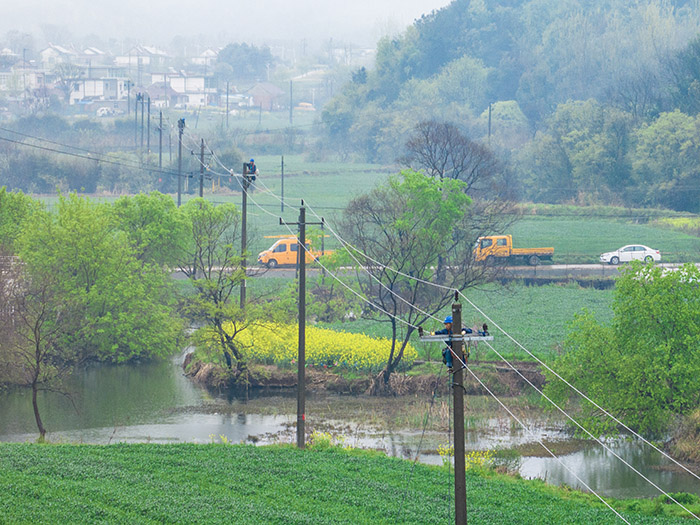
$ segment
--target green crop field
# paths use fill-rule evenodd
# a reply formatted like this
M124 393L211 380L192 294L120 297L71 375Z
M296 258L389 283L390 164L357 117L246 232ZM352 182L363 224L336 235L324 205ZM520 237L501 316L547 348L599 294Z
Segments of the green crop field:
M613 290L599 290L571 285L528 286L514 284L510 286L490 285L481 289L468 290L465 294L473 304L485 313L489 318L540 359L549 360L558 353L560 344L568 333L568 324L576 313L585 308L592 312L600 322L608 322L612 317L611 303L613 295ZM462 298L464 326L479 326L485 321L491 324L491 332L495 337L494 348L506 358L520 360L533 360L530 356L516 345L501 331ZM390 337L391 329L388 323L359 320L354 322L335 323L324 325L341 330L365 333L378 337ZM419 342L416 335L413 343L421 355L427 356L428 351L434 360L439 355L440 347ZM498 356L482 344L472 355L472 360L499 360ZM438 321L432 321L425 328L432 331L443 327ZM447 308L440 316L449 314Z
M109 446L0 444L0 523L54 524L59 523L179 523L380 524L384 523L441 524L453 522L453 474L444 467L431 467L374 453L340 449L336 447L302 450L286 446L260 447L238 445L150 444ZM545 485L542 481L527 481L467 471L468 522L486 524L522 523L617 524L620 519L593 496ZM666 516L652 516L621 509L646 508L657 513L674 512L670 505L637 500L613 503L631 523L681 523L687 520Z

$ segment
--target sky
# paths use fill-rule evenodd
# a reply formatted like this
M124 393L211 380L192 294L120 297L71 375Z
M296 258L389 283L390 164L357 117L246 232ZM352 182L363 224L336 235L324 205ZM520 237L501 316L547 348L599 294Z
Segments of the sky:
M146 45L165 45L178 35L188 37L199 35L226 43L233 41L261 44L277 41L300 41L305 39L312 45L327 41L331 38L338 42L372 47L381 36L400 32L422 15L449 4L450 0L192 0L148 0L0 0L0 36L12 30L30 33L40 42L68 38L77 40L93 33L105 41L137 40Z

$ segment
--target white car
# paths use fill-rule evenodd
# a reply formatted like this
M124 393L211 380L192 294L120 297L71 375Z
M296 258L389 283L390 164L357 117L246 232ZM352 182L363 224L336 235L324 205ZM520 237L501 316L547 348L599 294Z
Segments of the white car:
M608 263L612 265L616 265L622 262L629 262L633 260L641 260L647 263L654 261L657 262L661 260L660 251L648 247L643 245L628 245L622 247L615 251L604 253L600 255L600 263Z

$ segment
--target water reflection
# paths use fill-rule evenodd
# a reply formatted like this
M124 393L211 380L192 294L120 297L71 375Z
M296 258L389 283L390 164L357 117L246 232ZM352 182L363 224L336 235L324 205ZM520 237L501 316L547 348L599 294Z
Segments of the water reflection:
M51 441L104 444L120 442L134 443L139 442L169 443L188 442L203 443L225 441L232 443L295 443L295 393L291 391L284 395L258 396L246 402L210 396L182 375L179 358L172 362L143 364L130 366L93 366L70 380L69 387L74 394L75 409L68 398L52 393L40 396L40 410ZM418 451L420 462L439 464L443 461L436 452L438 446L450 444L449 432L423 432L416 430L392 429L339 419L338 414L345 414L348 403L332 396L309 396L307 403L308 420L307 429L317 429L343 435L348 446L377 449L398 457L414 459ZM595 491L607 496L622 497L658 496L658 491L602 447L593 445L559 459ZM512 425L508 419L492 417L467 424L466 443L468 451L507 448L543 440L553 442L569 439L560 424L531 421L532 434ZM700 494L700 482L689 475L664 469L670 463L648 447L634 441L610 441L609 447L667 492L692 492ZM29 392L22 391L0 395L0 441L34 441L37 436ZM551 483L583 488L578 480L558 461L552 458L526 457L521 460L520 473L527 478L541 478ZM334 417L315 418L309 406L327 406ZM369 400L357 400L357 406L369 404Z

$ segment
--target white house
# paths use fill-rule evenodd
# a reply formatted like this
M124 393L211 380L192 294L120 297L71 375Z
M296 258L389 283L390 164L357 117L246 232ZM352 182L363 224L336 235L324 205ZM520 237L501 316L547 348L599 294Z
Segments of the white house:
M41 64L44 69L51 70L58 64L65 62L75 63L78 56L78 53L70 49L58 45L50 44L47 48L43 49L39 54Z

